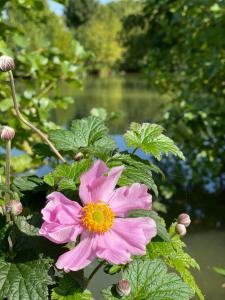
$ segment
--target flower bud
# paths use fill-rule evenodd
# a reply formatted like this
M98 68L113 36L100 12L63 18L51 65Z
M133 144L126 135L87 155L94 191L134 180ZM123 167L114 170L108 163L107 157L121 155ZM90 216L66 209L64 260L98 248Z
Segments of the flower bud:
M116 286L116 290L119 296L127 296L129 295L131 291L131 287L129 281L123 279L121 280L120 280Z
M0 71L5 72L7 72L14 69L15 68L15 64L13 58L10 57L5 55L2 55L0 58Z
M191 221L190 216L187 214L183 213L179 215L178 218L178 223L182 224L186 227L188 227L190 225Z
M185 225L181 224L178 223L175 228L177 234L181 236L184 236L185 235L187 231Z
M0 135L1 139L6 140L12 140L14 138L15 134L15 130L12 128L7 126L3 126L0 130Z
M20 201L16 200L10 200L6 205L6 212L11 214L15 216L18 215L20 215L22 213L23 207Z
M76 154L74 158L75 161L79 161L83 159L84 157L83 153L81 152L80 152Z

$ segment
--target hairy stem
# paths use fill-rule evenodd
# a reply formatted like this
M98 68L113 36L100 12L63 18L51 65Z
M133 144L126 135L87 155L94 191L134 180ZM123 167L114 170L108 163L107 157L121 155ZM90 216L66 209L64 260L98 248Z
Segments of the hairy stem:
M92 272L88 278L86 282L86 286L88 286L91 280L100 268L104 265L105 261L103 261L99 263Z
M5 172L5 183L9 190L10 188L10 168L11 150L11 140L7 140L6 143L6 155ZM10 215L6 210L6 205L4 205L4 210L6 217L7 222L10 222L11 220ZM6 204L10 201L10 193L6 192L5 196Z
M10 188L10 167L11 151L11 140L7 140L6 145L6 156L5 171L6 180L5 182L7 187Z
M12 71L9 71L9 76L11 87L13 102L16 113L19 119L25 124L29 127L35 132L48 144L51 149L62 162L66 163L65 159L64 159L52 143L48 138L46 134L45 134L40 130L33 125L27 120L24 118L19 109L18 103L17 103L15 87L14 79Z

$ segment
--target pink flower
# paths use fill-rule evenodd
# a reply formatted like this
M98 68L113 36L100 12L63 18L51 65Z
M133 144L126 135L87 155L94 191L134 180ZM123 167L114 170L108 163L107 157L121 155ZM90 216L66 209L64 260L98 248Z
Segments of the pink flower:
M115 189L118 180L124 168L123 166L115 167L108 171L106 166L103 161L99 160L94 163L91 169L82 175L80 181L79 194L83 204L83 207L76 202L72 201L65 197L62 193L54 192L48 196L48 203L42 211L44 221L39 233L55 243L66 243L71 241L75 241L79 234L81 236L79 244L73 249L65 253L59 257L56 263L57 268L62 269L67 272L80 270L88 265L97 257L113 264L125 264L131 261L131 255L144 255L146 252L146 246L157 233L155 221L150 218L145 217L131 218L125 218L131 210L138 209L151 209L151 196L147 191L147 186L137 183L135 183L130 186L122 187Z

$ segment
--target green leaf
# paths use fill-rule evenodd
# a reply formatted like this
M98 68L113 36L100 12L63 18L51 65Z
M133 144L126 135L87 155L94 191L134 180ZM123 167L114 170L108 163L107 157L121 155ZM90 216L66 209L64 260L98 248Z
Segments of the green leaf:
M199 266L195 260L187 253L184 252L185 245L178 235L174 235L175 231L175 227L173 224L170 229L170 234L172 237L170 242L164 241L152 241L147 247L148 254L151 259L162 257L167 265L172 268L176 270L181 276L186 283L195 291L197 295L200 300L204 300L204 296L196 283L194 278L189 269L190 267L195 268L199 270Z
M13 184L21 191L31 191L38 187L42 182L42 180L36 176L31 176L27 177L23 176L25 177L15 177L14 181L13 179Z
M168 155L170 153L184 160L184 155L174 143L172 140L163 134L163 128L156 124L143 123L142 125L137 123L131 123L130 128L125 134L124 136L128 146L130 147L139 148L148 154L151 154L159 160L161 159L162 154Z
M214 271L221 275L225 276L225 269L223 268L214 267Z
M112 138L108 134L108 130L104 123L104 121L100 118L92 116L79 120L75 120L72 122L71 131L65 130L58 130L50 131L49 137L54 143L59 150L68 151L73 151L73 152L81 150L82 151L89 152L93 154L105 153L109 153L115 149L116 145Z
M162 238L162 239L166 241L170 241L170 236L168 232L167 231L165 222L155 211L151 210L147 211L148 210L134 210L129 213L129 217L149 217L156 221L157 229L157 235Z
M160 259L154 260L144 259L146 260L137 259L132 262L124 272L123 277L124 279L128 280L131 286L131 292L129 296L124 296L123 299L130 300L135 300L133 299L142 300L187 300L192 298L194 293L176 274L172 273L167 273L167 268L164 262ZM111 300L120 298L114 294L112 287L107 289L103 290L103 295L105 299Z
M51 299L52 300L94 300L90 291L88 290L83 290L79 285L77 281L76 281L68 274L69 275L64 275L64 276L60 281L58 286L52 290Z
M82 159L81 161L72 163L71 165L66 164L62 164L58 165L54 171L44 176L44 182L48 184L53 187L57 185L59 190L66 190L64 189L76 190L77 183L78 185L79 183L81 174L88 170L88 169L91 165L91 160L87 159Z
M104 136L108 133L108 130L101 119L93 116L90 116L90 117L79 120L73 120L71 130L76 138L76 143L78 148L81 147L86 147L92 144L103 137Z
M75 151L78 147L77 143L76 142L76 138L74 134L70 131L59 129L55 130L53 130L49 132L49 137L52 142L53 140L53 142L58 150L69 151Z
M45 259L41 258L37 260L23 263L19 263L7 262L1 256L0 261L0 299L4 299L4 298L16 300L44 300L48 299L48 286L54 283L51 278L48 274L48 271L51 265L49 259Z
M29 236L38 236L39 228L36 227L30 224L29 223L27 218L23 216L18 216L16 217L15 217L14 221L20 231L24 233Z
M156 185L152 176L152 171L154 171L158 173L162 173L160 169L146 160L143 160L133 155L127 154L116 154L108 161L108 165L112 167L113 166L121 165L121 164L125 165L125 169L122 174L122 175L119 180L118 184L122 186L131 184L137 182L145 184L149 189L153 190L153 191L157 197L158 195L158 190Z

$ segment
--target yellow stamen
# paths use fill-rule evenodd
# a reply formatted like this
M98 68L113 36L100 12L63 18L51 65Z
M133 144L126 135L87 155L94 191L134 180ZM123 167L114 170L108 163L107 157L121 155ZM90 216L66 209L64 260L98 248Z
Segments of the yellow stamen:
M112 226L114 222L114 214L109 205L103 202L99 201L98 203L89 202L87 205L83 207L83 216L82 220L84 225L87 229L89 231L99 233L107 232Z

